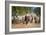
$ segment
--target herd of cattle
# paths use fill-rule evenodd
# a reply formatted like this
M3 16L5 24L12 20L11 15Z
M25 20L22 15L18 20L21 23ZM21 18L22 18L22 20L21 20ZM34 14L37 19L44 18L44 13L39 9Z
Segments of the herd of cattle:
M38 17L35 16L31 16L33 15L28 16L24 15L25 16L13 16L12 18L12 22L13 24L18 23L23 23L24 25L24 23L28 24L28 22L33 23L33 22L36 23L40 23L40 17L36 16Z

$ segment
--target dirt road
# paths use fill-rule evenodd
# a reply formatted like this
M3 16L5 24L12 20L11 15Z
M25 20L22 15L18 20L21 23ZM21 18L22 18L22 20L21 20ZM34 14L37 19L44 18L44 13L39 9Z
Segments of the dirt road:
M34 28L38 27L36 28L40 27L40 23L35 23L37 24L33 23L23 24L24 23L19 23L17 24L12 24L12 28Z

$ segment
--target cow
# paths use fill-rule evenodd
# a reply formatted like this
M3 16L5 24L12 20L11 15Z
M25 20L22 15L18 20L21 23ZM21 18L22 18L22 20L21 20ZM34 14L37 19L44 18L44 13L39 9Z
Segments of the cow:
M37 15L37 17L34 17L35 23L40 23L40 19Z
M18 21L18 17L16 16L12 16L12 24L14 24Z
M15 16L12 16L12 24L16 23L15 22Z
M31 24L33 20L33 16L31 14L29 19L30 21L30 22Z

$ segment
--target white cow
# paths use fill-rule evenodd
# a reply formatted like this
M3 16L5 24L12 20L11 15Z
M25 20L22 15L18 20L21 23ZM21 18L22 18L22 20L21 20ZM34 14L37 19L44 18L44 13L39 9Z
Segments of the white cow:
M18 20L22 20L22 16L18 16Z

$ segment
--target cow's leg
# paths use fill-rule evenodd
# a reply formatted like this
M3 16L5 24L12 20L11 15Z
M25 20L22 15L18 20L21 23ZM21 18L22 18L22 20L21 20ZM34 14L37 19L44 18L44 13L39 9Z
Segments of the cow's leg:
M35 23L37 23L37 20L35 20Z
M22 20L23 25L24 23L24 21Z
M41 19L38 19L38 23L39 25L39 20Z
M12 19L12 25L14 21Z
M28 21L26 21L26 24L28 24Z
M26 25L28 23L26 20Z
M37 20L37 23L39 23L39 20Z
M40 22L40 18L38 22L39 24Z
M31 24L32 22L34 20L31 20Z

